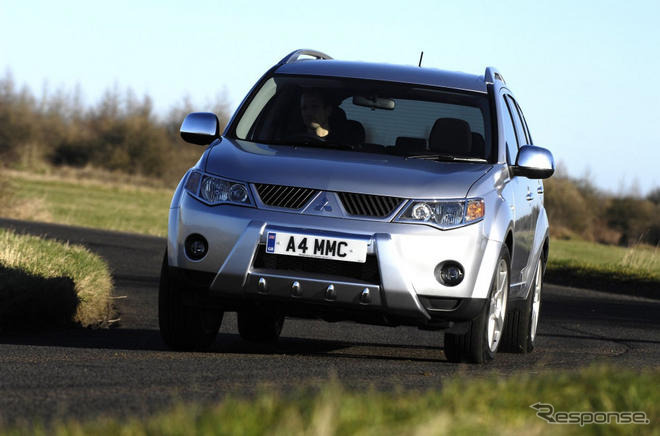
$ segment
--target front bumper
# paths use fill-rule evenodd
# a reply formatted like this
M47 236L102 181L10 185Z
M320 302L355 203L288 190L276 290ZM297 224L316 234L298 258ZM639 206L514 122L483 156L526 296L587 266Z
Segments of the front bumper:
M295 307L315 307L330 312L334 310L364 313L377 312L387 317L414 320L417 325L443 320L467 320L477 315L488 293L501 242L487 239L483 222L446 231L423 225L382 222L308 215L228 205L210 207L183 193L178 206L170 210L168 241L169 265L180 269L212 274L208 296L212 298L228 301L272 301ZM267 232L274 229L332 235L343 232L368 240L367 256L375 270L375 274L347 273L355 265L340 265L336 268L304 268L305 258L291 258L295 266L263 261ZM440 284L433 273L437 265L450 259L461 264L466 272L460 285L451 287ZM201 261L193 261L186 256L184 246L185 237L194 233L201 234L208 240L209 252ZM334 292L327 291L331 285Z

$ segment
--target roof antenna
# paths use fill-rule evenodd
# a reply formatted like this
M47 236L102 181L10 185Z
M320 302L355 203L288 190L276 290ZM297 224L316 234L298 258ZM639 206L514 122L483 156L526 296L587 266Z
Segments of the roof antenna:
M425 52L421 51L419 62L419 65L417 66L421 67L423 57L423 53Z

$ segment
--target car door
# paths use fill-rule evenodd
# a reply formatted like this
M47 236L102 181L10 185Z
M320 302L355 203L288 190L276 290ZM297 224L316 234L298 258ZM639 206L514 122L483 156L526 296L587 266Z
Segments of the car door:
M522 179L526 181L527 189L526 187L525 200L529 203L530 213L528 226L530 230L524 236L524 242L528 250L528 257L526 264L528 268L524 268L521 272L521 281L525 283L530 283L535 270L533 267L529 267L532 263L531 257L533 250L534 235L542 203L542 198L543 190L541 181L520 177ZM517 134L519 139L519 146L526 145L532 145L532 139L530 134L524 117L519 105L513 96L507 95L506 99L509 104Z
M512 208L514 217L513 240L513 251L511 255L511 290L514 295L519 293L525 280L533 239L533 203L534 197L531 191L530 179L524 177L516 176L511 178L508 201ZM507 142L507 159L509 165L514 165L519 147L526 142L523 129L516 125L517 116L510 95L503 89L501 104L505 138Z

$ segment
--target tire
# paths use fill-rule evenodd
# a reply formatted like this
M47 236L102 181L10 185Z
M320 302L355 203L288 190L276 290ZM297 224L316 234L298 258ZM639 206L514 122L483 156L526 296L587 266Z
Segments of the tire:
M488 297L480 314L474 319L467 323L467 331L460 333L446 332L444 336L444 351L447 359L451 362L485 363L492 360L500 344L505 323L510 281L510 254L507 246L503 245L497 263Z
M541 257L537 264L534 278L532 286L526 299L524 300L512 302L510 311L505 326L503 343L502 344L502 351L516 353L529 353L534 349L536 340L536 333L540 312L543 281L544 262Z
M237 312L237 321L239 333L243 339L251 342L268 343L273 343L278 340L283 327L284 320L284 316L270 310L258 308L250 309Z
M205 350L214 342L222 322L223 312L219 311L187 306L183 303L182 292L185 292L186 284L178 275L169 268L167 252L166 251L163 261L161 272L159 288L159 301L158 305L159 315L159 324L161 336L168 347L174 350Z

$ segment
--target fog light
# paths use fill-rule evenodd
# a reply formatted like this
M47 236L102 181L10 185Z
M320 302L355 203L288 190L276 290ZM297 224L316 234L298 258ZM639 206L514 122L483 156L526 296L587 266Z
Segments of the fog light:
M208 244L205 238L198 234L192 234L187 237L185 243L185 251L187 256L192 260L199 260L203 258L207 253L208 249Z
M464 271L462 266L458 262L452 261L447 261L441 263L437 265L434 272L436 279L442 284L446 286L455 286L459 284L463 280L464 276Z

